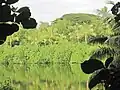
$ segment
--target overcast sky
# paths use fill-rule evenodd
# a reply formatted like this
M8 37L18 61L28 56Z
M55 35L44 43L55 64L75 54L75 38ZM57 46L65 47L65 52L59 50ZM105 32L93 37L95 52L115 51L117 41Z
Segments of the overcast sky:
M91 13L95 12L95 10L103 7L106 6L105 1L107 0L19 0L14 6L22 7L23 6L29 6L31 10L32 14L32 18L33 17L38 21L52 21L56 19L57 18L58 18L67 13ZM116 1L118 0L113 0Z

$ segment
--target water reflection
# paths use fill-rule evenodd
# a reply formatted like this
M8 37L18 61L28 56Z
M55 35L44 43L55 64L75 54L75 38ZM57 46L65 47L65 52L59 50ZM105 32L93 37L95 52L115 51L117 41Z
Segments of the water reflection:
M0 77L0 82L3 84L1 85L6 84L11 86L15 89L22 90L55 90L85 90L86 86L86 79L85 75L81 75L80 73L81 73L80 69L79 64L72 65L68 64L15 64L7 66L4 65L0 65L0 72L1 70ZM10 82L5 83L6 81L7 80Z

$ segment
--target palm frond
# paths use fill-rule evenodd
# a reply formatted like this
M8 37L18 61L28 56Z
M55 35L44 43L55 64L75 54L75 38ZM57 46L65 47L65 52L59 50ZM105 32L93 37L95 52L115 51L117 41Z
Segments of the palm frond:
M103 47L101 48L96 50L90 57L91 58L97 58L101 59L107 57L105 56L110 56L111 57L115 55L116 51L114 48L107 47Z
M110 4L115 5L115 2L110 0L106 0L106 4Z

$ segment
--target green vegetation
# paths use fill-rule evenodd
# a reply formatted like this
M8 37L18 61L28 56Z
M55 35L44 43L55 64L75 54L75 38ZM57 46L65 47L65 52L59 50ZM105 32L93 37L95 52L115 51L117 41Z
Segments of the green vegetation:
M110 20L109 19L111 20L106 23L108 23L111 25L113 29L114 34L107 39L104 43L108 44L107 45L107 47L104 47L96 50L90 57L90 58L81 64L82 71L87 74L92 74L89 79L90 79L89 82L89 88L90 90L96 86L96 85L100 83L104 84L104 86L105 90L107 90L120 89L119 84L120 80L118 76L120 71L119 70L120 66L119 62L120 64L120 48L119 50L120 44L119 39L120 35L119 30L120 32L120 27L119 29L120 23L120 17L119 8L120 2L117 2L115 5L114 3L110 1L109 3L113 4L113 7L111 9L113 15L115 15L110 17L106 15L105 14L105 18L107 16L106 20ZM105 13L108 13L106 7L105 7L101 10L104 16ZM107 58L106 59L104 64L101 62L103 59L103 58ZM97 41L98 40L97 38L97 40L93 38L93 41ZM100 64L99 65L95 64L95 62ZM99 68L100 65L103 65L103 66ZM109 76L112 76L112 78L109 78ZM100 40L101 40L101 36L99 39ZM105 36L104 41L106 38ZM112 22L113 24L110 24ZM99 60L97 59L98 57L99 59ZM101 61L99 61L100 59ZM91 67L93 68L90 68ZM119 73L116 73L117 72Z
M54 22L56 22L58 20L68 20L72 22L74 24L79 23L79 24L83 23L87 23L94 22L94 20L96 20L100 18L100 17L92 14L78 13L75 14L73 13L69 14L66 14L64 15L60 18L55 20Z
M112 36L114 33L110 25L103 22L101 18L94 15L84 14L68 14L66 15L65 15L61 18L54 21L53 21L52 25L43 25L37 29L28 29L30 30L20 28L20 30L12 35L13 36L9 36L4 44L0 46L0 61L1 65L0 72L2 72L0 75L0 81L1 83L0 90L6 90L2 88L13 88L16 90L70 90L85 90L86 88L86 84L88 77L89 76L80 71L80 63L82 62L90 56L97 48L102 47L105 45L97 44L88 44L88 38L91 36ZM15 40L19 41L19 45L12 45ZM6 89L9 90L13 90L11 89Z

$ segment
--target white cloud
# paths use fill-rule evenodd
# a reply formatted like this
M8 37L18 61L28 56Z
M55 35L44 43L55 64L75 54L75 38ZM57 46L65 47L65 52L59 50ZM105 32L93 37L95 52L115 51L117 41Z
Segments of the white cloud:
M15 4L15 6L19 6L20 7L25 6L29 6L31 10L32 14L32 17L36 18L39 21L51 21L62 16L63 14L68 13L74 13L75 11L75 13L79 12L77 13L87 12L92 13L95 9L102 8L104 5L105 7L105 0L58 0L60 1L56 0L20 0L19 2Z

